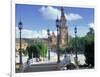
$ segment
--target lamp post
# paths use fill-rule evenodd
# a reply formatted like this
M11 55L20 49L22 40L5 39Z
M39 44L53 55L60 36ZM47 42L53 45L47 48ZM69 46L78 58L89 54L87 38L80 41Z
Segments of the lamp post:
M78 62L77 57L78 59L77 54L77 28L76 25L74 29L75 35L75 57L76 65L78 68Z
M60 22L57 17L56 21L57 33L57 60L58 64L60 61L60 57L59 46L59 28Z
M19 48L20 51L19 52L20 64L22 64L22 48L21 44L22 46L21 39L21 35L22 25L23 25L21 21L18 23L19 32L20 36L20 50Z
M50 31L51 30L47 29L48 39L48 60L50 60Z

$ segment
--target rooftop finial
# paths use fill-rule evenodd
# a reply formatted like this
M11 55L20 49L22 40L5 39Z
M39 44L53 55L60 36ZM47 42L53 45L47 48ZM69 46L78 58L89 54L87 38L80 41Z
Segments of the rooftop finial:
M64 11L62 6L61 9L61 16L64 16Z

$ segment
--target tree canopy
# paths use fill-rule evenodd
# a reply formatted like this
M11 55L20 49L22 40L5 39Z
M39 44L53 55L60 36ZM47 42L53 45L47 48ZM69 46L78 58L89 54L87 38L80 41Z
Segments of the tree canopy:
M28 46L27 49L29 58L36 57L40 58L38 57L42 56L40 57L46 57L47 55L47 45L42 43L37 42L39 43L34 43Z

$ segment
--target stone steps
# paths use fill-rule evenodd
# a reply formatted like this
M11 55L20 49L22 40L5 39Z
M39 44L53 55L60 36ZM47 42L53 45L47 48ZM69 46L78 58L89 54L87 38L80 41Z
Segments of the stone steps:
M45 64L37 64L29 66L23 71L26 72L36 72L49 71L53 71L58 70L58 65L55 63L51 64L53 63L47 63Z

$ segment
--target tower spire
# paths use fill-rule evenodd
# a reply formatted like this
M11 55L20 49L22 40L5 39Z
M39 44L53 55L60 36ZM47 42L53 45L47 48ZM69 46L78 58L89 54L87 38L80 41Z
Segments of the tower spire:
M62 6L61 9L61 13L60 24L62 25L59 25L65 27L66 25L66 18L64 14L64 10Z
M62 6L61 9L61 17L64 17L64 10Z

